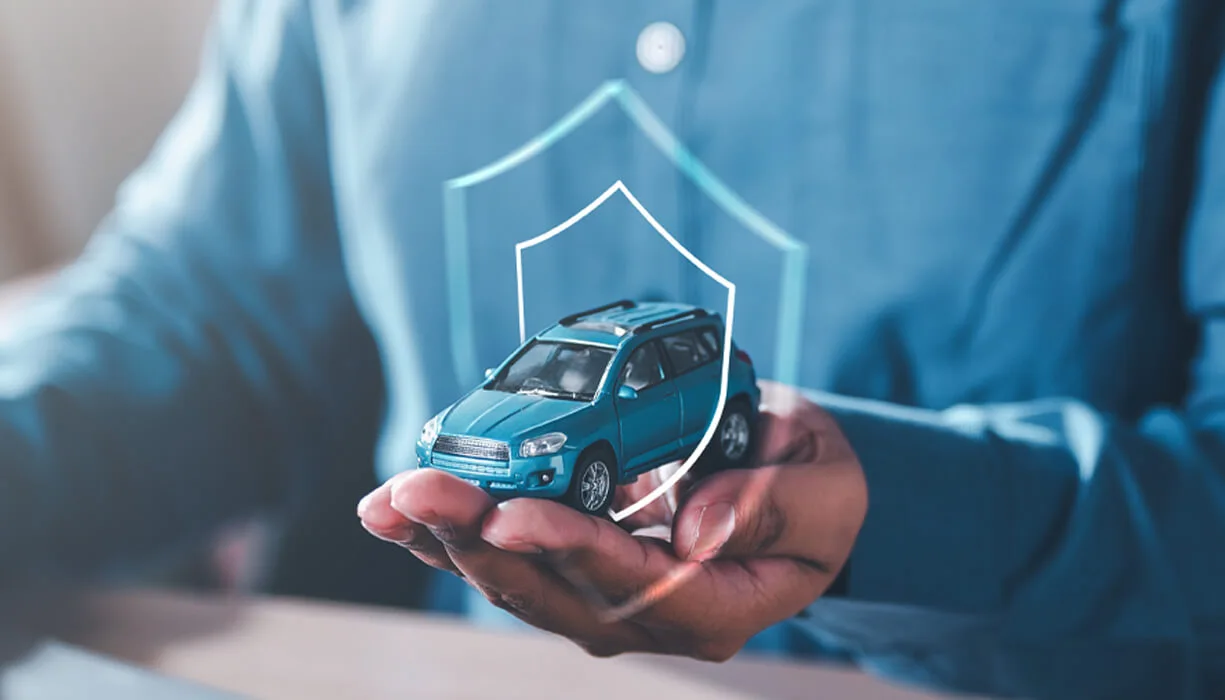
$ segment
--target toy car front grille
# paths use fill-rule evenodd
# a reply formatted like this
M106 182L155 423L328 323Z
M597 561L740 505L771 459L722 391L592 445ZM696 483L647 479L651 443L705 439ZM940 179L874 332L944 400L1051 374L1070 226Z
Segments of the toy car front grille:
M505 462L509 460L509 447L507 443L488 439L448 435L437 436L433 448L435 452L446 454Z
M500 477L508 477L512 474L509 465L503 466L493 466L489 464L472 460L443 454L435 453L432 459L432 466L466 473Z

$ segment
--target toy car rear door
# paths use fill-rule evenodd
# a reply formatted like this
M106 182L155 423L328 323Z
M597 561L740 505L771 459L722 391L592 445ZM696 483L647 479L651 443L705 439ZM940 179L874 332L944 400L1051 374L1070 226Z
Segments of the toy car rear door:
M717 404L721 382L721 366L719 354L703 340L699 330L690 329L661 338L672 379L676 386L681 401L683 445L690 446L698 442L712 421Z
M625 398L614 393L614 401L619 419L622 444L622 469L627 472L638 470L677 450L681 434L681 405L674 383L665 376L658 345L654 342L649 342L634 350L625 364L618 381L617 390L626 385L637 392L637 398Z

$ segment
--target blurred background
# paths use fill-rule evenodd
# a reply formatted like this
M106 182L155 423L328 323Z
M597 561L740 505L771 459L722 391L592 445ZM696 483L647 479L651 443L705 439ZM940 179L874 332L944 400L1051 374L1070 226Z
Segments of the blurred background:
M0 333L7 313L61 265L73 259L111 208L118 186L145 158L184 98L196 73L204 38L216 0L108 0L102 4L75 0L39 0L35 2L0 2ZM152 575L166 583L208 588L254 586L267 526L251 524L219 538L215 546Z
M208 25L218 0L108 0L99 3L74 0L0 1L0 334L4 333L6 319L61 266L75 258L112 207L118 187L141 164L183 101L196 75ZM193 552L159 570L139 572L142 582L203 589L258 590L283 594L405 606L416 604L417 589L402 583L422 569L414 561L388 550L358 527L352 513L355 502L375 485L371 470L341 469L299 522L283 523L267 517L233 526L202 551ZM378 566L389 576L354 579L347 570ZM324 544L344 560L344 566L317 553Z
M29 286L18 285L75 256L111 205L118 184L146 156L157 137L182 100L191 83L214 0L109 0L99 3L70 0L40 0L36 2L0 2L0 281L8 298Z

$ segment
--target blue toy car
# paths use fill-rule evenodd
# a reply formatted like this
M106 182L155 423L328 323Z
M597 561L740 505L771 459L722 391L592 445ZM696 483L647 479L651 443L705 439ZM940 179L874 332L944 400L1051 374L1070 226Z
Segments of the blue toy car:
M501 498L525 496L560 499L587 514L606 514L617 484L633 482L640 474L692 454L714 419L720 390L725 328L721 315L688 305L622 301L572 315L531 338L498 368L486 371L487 381L425 424L416 448L419 467L443 469ZM753 455L760 395L750 357L733 345L728 375L727 401L716 432L694 468L698 474L746 466Z

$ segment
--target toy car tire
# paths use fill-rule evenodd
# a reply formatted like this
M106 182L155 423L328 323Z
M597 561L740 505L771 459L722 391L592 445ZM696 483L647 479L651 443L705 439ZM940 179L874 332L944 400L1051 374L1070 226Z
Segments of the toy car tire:
M582 455L577 462L564 500L567 504L583 513L600 517L605 516L612 502L617 482L617 470L615 460L610 451L603 449L592 449Z
M720 423L695 468L698 477L725 470L749 467L754 455L757 437L757 417L747 401L739 398L728 402L720 419Z

